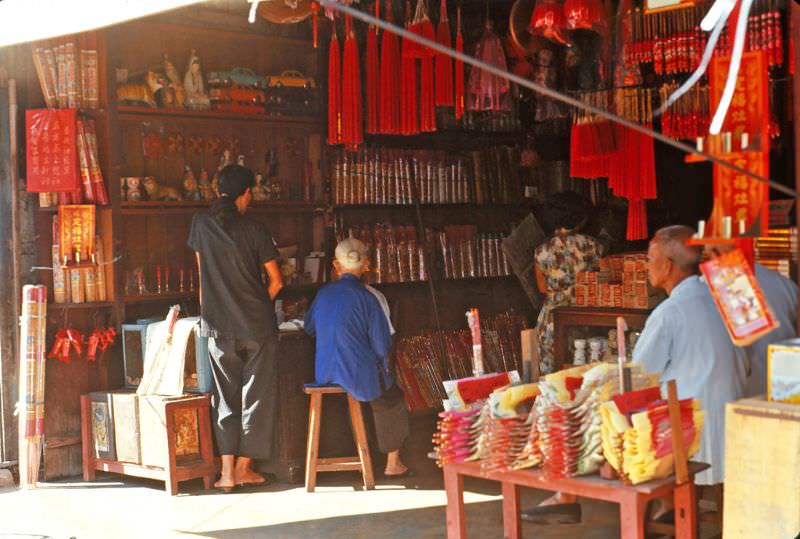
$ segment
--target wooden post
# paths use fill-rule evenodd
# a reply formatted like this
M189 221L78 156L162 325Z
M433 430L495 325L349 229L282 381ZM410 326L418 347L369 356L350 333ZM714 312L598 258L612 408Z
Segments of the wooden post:
M688 471L687 455L682 433L680 411L680 404L677 395L677 389L675 380L671 380L667 382L668 390L668 397L669 419L672 436L676 484L680 485L684 484L689 480Z
M798 161L800 158L800 83L796 82L796 77L792 77L792 81L794 126L794 179L795 191L800 191L800 167ZM790 14L789 29L789 33L791 38L796 45L793 49L793 58L788 58L788 61L793 63L795 67L800 67L800 5L796 2L788 2ZM795 227L800 226L800 201L795 200L795 216L796 214ZM800 333L800 316L797 316L797 332ZM798 272L797 279L798 284L800 284L800 272ZM797 293L800 297L800 288Z

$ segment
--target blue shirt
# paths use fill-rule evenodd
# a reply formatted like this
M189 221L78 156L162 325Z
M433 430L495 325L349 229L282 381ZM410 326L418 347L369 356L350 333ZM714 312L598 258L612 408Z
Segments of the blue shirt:
M766 394L767 381L767 354L769 345L778 342L792 338L796 336L796 326L798 303L798 292L797 285L777 272L769 269L759 264L755 264L755 277L764 294L766 300L771 308L776 319L780 324L778 328L760 338L746 348L749 360L750 374L747 384L745 395L749 397Z
M701 404L706 413L700 448L694 460L708 463L712 467L697 476L696 483L706 485L724 482L725 405L744 396L746 377L746 359L744 349L734 346L730 338L707 285L696 276L690 276L676 285L667 298L649 316L633 351L633 361L642 363L647 372L660 374L662 384L674 378L680 399L691 398L701 399Z
M382 392L379 374L383 376L384 388L389 389L394 382L388 371L388 357L391 346L391 336L387 319L377 299L355 276L346 273L338 281L325 285L318 293L305 318L305 331L316 338L316 356L315 375L317 384L338 384L358 401L369 401L377 399Z

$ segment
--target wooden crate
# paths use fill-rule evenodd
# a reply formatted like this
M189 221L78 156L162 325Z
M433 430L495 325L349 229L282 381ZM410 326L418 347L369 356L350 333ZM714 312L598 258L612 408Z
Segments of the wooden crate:
M766 402L762 397L729 403L726 408L726 447L723 539L782 538L793 538L800 534L800 405Z

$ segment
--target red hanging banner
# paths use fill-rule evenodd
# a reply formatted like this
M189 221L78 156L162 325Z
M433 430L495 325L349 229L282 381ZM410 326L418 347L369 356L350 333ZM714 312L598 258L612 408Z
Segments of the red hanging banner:
M729 162L762 177L769 177L769 108L767 63L764 51L744 52L735 90L722 131L731 134L731 151L719 155ZM714 205L709 222L711 236L723 236L722 218L726 216L733 217L734 233L738 232L738 223L744 219L746 234L751 235L767 235L769 221L769 188L767 183L755 181L747 176L718 165L714 165ZM716 109L725 85L730 58L725 57L712 60L710 81L711 93L711 110ZM748 144L743 150L743 134Z
M78 168L76 121L76 109L32 109L26 111L27 152L27 192L73 192L80 190L80 180Z

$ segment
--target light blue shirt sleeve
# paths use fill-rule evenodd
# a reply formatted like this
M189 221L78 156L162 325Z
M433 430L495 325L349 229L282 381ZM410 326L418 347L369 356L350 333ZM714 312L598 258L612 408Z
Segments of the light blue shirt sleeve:
M662 374L667 370L672 360L674 332L670 326L668 313L663 309L657 308L647 319L643 332L637 341L632 354L633 361L640 363L644 366L646 372Z

